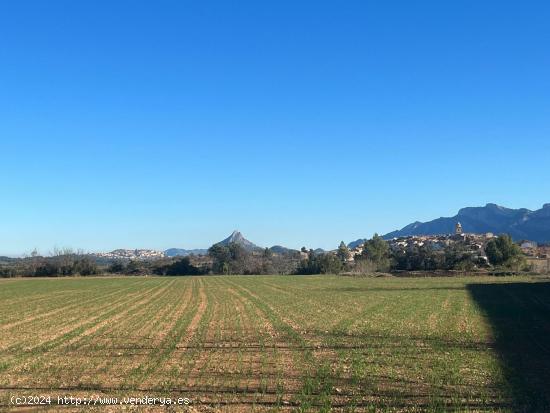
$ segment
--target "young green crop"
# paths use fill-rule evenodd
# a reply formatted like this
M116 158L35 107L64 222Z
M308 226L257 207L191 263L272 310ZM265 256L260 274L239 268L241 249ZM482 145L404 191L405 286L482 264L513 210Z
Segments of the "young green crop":
M108 396L148 395L190 397L196 410L337 412L398 411L549 411L550 396L543 390L550 379L548 369L550 290L548 280L528 277L392 278L359 278L328 276L216 276L208 277L151 277L0 280L0 406L9 408L9 396L22 393L83 395L92 391Z

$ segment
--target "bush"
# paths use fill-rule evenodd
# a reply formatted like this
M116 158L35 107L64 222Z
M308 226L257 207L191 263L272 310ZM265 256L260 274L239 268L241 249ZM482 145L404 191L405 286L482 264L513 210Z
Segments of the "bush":
M409 271L431 271L442 268L441 255L436 252L431 248L427 246L415 246L410 247L406 250L402 250L396 251L394 255L395 269Z
M153 273L160 275L176 276L191 275L197 275L201 274L200 269L192 265L188 257L184 257L176 261L166 265L160 265L153 269Z
M58 267L53 263L49 261L45 261L37 266L34 273L35 276L41 276L48 277L57 276L58 274Z
M527 267L526 260L519 246L514 243L509 235L501 235L495 239L491 239L487 244L485 250L490 263L495 266L500 266L505 268L509 268L517 270L521 270Z
M379 271L378 269L378 265L371 261L372 260L361 258L356 258L356 259L353 266L352 273L359 274L371 274Z
M98 273L98 267L94 261L87 257L83 257L75 260L73 264L72 272L80 275L85 276L94 275Z
M123 262L117 261L112 263L111 264L107 269L107 272L115 274L119 274L125 272L126 267Z
M311 274L339 274L342 270L344 266L339 257L330 253L320 254L316 254L310 251L308 258L302 261L296 270L296 274L308 275Z
M131 260L127 265L124 271L125 274L130 275L143 275L148 273L148 269L146 264L143 262L136 260Z
M7 268L1 267L0 268L0 277L3 278L8 278L13 277L17 274L16 273L15 269L6 267Z
M363 248L362 259L370 262L369 266L373 267L374 271L384 272L389 271L391 264L391 255L388 243L381 237L377 234L374 234L373 238L365 242Z

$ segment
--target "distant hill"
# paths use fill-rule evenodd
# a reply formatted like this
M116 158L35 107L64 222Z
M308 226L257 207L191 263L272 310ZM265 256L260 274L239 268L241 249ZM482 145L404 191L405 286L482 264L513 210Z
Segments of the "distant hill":
M164 251L164 252L167 257L185 256L194 255L206 255L207 253L207 249L191 249L191 250L176 248L171 248Z
M269 250L274 253L279 254L297 253L300 251L296 250L287 248L279 245L276 245L271 247L270 246Z
M257 249L262 249L262 248L247 240L240 232L236 230L230 236L219 242L213 245L221 245L226 246L232 243L235 243L240 245L247 250L250 251ZM208 249L190 249L190 250L179 248L171 248L164 251L164 254L168 257L184 256L195 255L205 255L208 253Z
M353 249L363 244L368 240L366 239L358 239L358 240L350 242L347 246L348 248Z
M0 263L11 263L16 262L20 259L17 258L15 258L4 256L0 256Z
M226 246L232 243L238 244L238 245L242 246L245 250L250 251L257 249L263 249L258 246L244 238L244 237L239 231L235 230L230 236L214 245L219 245Z
M518 209L511 209L490 203L483 207L469 207L461 209L454 217L443 217L424 223L418 221L408 225L401 229L387 234L383 237L389 239L400 236L446 234L453 233L456 223L460 222L465 233L484 233L491 232L495 234L507 233L515 240L527 239L541 243L550 242L550 204L545 204L540 210L532 211L524 208Z

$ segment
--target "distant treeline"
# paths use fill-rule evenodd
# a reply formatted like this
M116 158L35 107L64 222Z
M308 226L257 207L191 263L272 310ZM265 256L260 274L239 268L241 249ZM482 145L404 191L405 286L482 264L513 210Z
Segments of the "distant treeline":
M488 260L482 260L461 243L454 243L441 250L435 250L427 245L420 246L414 245L404 249L391 249L388 243L376 234L372 239L365 242L362 254L352 258L349 248L342 242L336 252L327 252L321 253L304 248L300 251L290 250L280 253L274 253L271 249L259 250L248 250L238 244L221 245L217 244L211 247L206 256L195 256L168 258L149 261L134 260L128 261L115 261L107 265L101 265L90 255L74 252L70 250L58 251L51 257L42 257L35 254L23 259L10 259L0 260L0 277L28 276L32 277L89 276L101 274L178 276L182 275L233 274L329 274L349 273L364 274L379 272L404 271L427 271L446 270L473 271L486 268L493 268L520 271L529 270L524 256L518 246L514 244L509 236L503 235L489 241L484 247Z
M53 256L45 257L40 256L34 253L29 257L20 259L6 259L0 260L0 276L5 277L32 276L37 277L48 277L71 276L78 275L87 276L99 274L100 270L94 259L88 255L70 250L64 250L62 251L56 251Z
M373 238L364 243L361 255L357 255L350 261L351 253L347 246L342 242L335 254L316 255L310 251L307 260L302 261L297 271L302 274L337 273L345 272L360 274L365 274L378 272L411 271L473 271L493 268L519 272L529 270L525 257L520 248L515 244L509 236L503 235L489 241L485 247L486 260L473 253L464 242L455 242L440 250L436 250L427 244L421 246L413 245L403 248L391 248L387 241L375 234Z

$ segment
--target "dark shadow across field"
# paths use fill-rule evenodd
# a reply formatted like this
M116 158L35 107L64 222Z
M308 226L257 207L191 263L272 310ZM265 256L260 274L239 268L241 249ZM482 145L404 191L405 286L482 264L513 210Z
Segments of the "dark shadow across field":
M530 283L470 284L467 287L472 297L489 319L495 332L496 345L506 377L510 385L509 391L515 402L515 411L522 412L550 412L550 282Z

